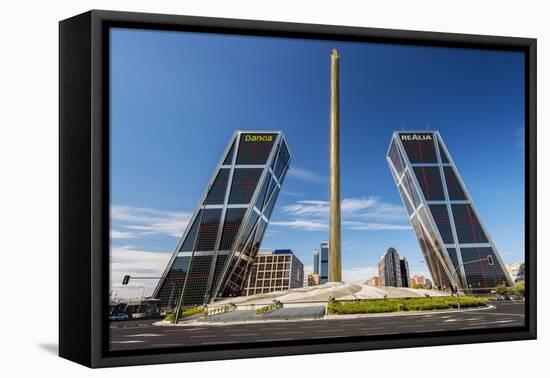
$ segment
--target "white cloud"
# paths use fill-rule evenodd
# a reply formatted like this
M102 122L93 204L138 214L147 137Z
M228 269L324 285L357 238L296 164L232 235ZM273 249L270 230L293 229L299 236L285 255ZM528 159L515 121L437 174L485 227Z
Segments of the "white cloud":
M160 277L167 265L172 253L167 251L163 252L155 252L139 250L131 246L125 246L121 247L111 248L110 254L111 290L116 292L118 298L131 298L141 296L142 289L144 297L151 295L158 281L157 279L140 279L130 280L129 285L122 285L123 276L127 275L141 277Z
M406 214L402 206L395 205L381 201L378 197L370 197L366 198L349 198L343 199L341 204L342 220L342 227L353 230L407 230L411 228L408 222ZM284 215L290 218L271 222L273 225L311 231L318 231L328 229L329 217L329 202L321 200L302 200L283 207L282 211Z
M183 212L163 211L147 208L141 208L125 206L111 206L111 219L116 222L116 230L111 230L111 237L115 239L124 239L137 238L145 235L154 234L162 234L176 237L180 237L187 225L192 215L190 212ZM124 231L120 229L131 230L129 231Z
M313 183L325 183L327 180L320 175L310 170L293 165L291 165L288 171L287 176L295 178L306 182Z
M296 220L282 221L271 221L270 224L277 226L287 227L289 228L306 230L311 231L316 231L328 229L328 223L326 223L315 221L310 221L302 219L294 219Z
M344 282L349 283L364 283L368 279L374 276L378 275L377 267L371 266L365 266L361 267L355 267L342 270L342 278Z

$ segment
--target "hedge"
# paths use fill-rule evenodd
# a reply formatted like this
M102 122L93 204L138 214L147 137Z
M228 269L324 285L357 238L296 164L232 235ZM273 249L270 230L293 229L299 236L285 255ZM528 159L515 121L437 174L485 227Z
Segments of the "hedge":
M206 310L202 307L194 307L184 310L182 310L179 317L180 319L186 317L193 315L202 313L204 315ZM164 320L168 321L172 321L174 317L174 315L175 314L171 313L166 315Z
M448 309L453 309L458 307L456 297L448 296L450 297L436 297L379 299L355 301L330 301L328 304L328 313L340 315L345 314L382 313L393 312L422 311ZM488 302L484 299L464 296L459 298L461 308L478 307L485 306Z

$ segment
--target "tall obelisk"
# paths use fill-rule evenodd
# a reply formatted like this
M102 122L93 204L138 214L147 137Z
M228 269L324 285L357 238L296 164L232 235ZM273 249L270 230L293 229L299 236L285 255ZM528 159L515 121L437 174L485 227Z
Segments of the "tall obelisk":
M333 49L331 55L331 95L330 100L331 104L330 115L330 220L329 243L329 282L341 282L341 207L340 184L340 137L339 114L339 63L340 57L337 50Z

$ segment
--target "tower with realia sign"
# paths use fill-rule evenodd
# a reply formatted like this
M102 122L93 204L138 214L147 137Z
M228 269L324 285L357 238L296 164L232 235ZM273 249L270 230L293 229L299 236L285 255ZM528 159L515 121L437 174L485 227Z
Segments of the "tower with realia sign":
M387 161L421 248L426 264L436 286L444 291L454 287L473 294L487 292L500 285L511 285L512 281L507 272L501 257L482 220L475 205L439 132L435 131L413 132L393 132L387 155Z

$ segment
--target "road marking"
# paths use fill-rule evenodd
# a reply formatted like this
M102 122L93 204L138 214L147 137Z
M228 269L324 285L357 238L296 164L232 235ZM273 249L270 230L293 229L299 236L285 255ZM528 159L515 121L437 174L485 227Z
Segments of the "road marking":
M456 319L449 319L442 321L446 323L447 322L454 322L458 320Z
M302 329L317 328L324 328L327 326L323 325L320 325L316 326L301 326L298 328Z
M425 325L417 325L411 324L413 325L405 325L397 326L397 328L403 328L418 327L425 327Z
M152 337L165 336L162 334L157 334L147 333L145 334L140 334L128 335L124 335L124 337Z
M463 327L458 329L461 330L465 330L474 329L478 329L489 328L486 326L475 326L473 327Z
M140 329L144 329L141 327L133 327L124 326L124 327L115 329L111 329L114 331L115 330L119 331L117 330L125 330ZM154 326L149 326L149 328L152 328L156 326Z
M301 331L294 331L290 332L275 332L273 333L277 335L290 334L302 334L305 332Z
M483 314L490 315L494 315L501 316L499 315L510 316L514 316L522 317L526 316L523 314L519 314L501 313L496 313L488 311ZM474 312L473 310L472 312Z
M138 343L142 343L146 341L140 340L129 340L127 341L111 341L112 344L121 344Z
M380 329L384 329L384 327L370 327L368 328L358 328L358 330L369 330Z

